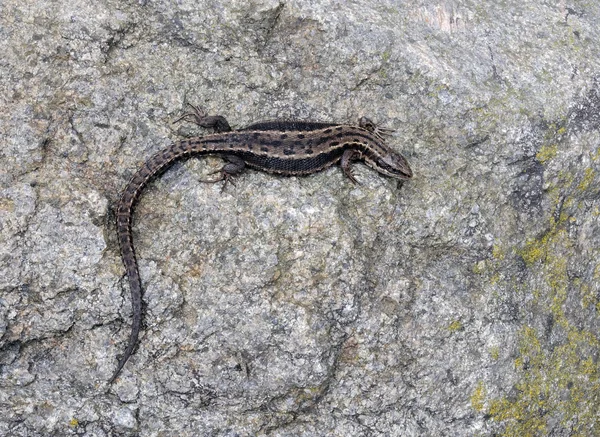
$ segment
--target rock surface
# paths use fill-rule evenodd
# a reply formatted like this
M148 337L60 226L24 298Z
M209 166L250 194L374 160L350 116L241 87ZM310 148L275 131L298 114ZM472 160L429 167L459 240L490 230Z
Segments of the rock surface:
M0 435L173 436L375 436L600 435L600 57L600 7L593 2L274 1L87 2L4 0L0 6L0 163ZM145 292L146 316L140 346L114 385L106 385L129 334L131 306L115 235L113 207L129 177L150 155L178 138L205 133L194 126L173 123L188 101L227 117L234 127L272 118L297 118L351 123L364 114L396 131L389 144L410 159L416 177L402 185L359 164L355 171L361 185L352 185L337 168L304 178L281 178L250 171L225 190L198 181L221 163L216 157L177 164L147 189L136 211L135 240Z

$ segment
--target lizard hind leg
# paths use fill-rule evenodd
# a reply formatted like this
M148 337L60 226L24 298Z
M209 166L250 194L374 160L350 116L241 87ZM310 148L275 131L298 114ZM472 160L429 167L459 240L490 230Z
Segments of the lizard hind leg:
M209 173L209 175L220 174L219 178L206 180L200 179L199 181L203 183L216 183L224 180L222 191L224 190L228 182L235 186L234 178L242 173L246 168L244 160L234 155L226 155L222 157L227 161L224 166L220 169L214 172Z
M359 151L353 150L347 150L343 153L340 164L343 171L346 176L355 184L361 185L356 179L353 173L351 166L351 161L359 159L363 156Z

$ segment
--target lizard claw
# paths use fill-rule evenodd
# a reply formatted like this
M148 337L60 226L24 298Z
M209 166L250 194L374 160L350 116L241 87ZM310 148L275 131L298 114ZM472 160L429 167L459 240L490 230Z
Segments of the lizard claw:
M392 129L378 126L377 124L368 118L363 116L359 120L359 126L363 128L380 136L391 136L395 131Z
M192 105L190 102L186 104L192 108L192 110L185 113L173 122L173 124L177 123L189 117L192 117L192 122L198 125L203 126L202 121L207 118L207 112L200 107Z
M210 173L207 175L221 174L217 179L199 179L199 182L204 183L217 183L223 181L223 184L221 190L222 193L229 182L235 187L234 176L223 169L221 169Z

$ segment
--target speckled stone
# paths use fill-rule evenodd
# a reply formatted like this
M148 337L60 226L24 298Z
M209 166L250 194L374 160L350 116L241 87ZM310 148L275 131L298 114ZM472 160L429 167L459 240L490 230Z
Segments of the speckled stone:
M386 436L599 435L600 275L600 57L600 7L592 2L271 1L83 2L3 0L0 11L0 435L171 436ZM113 208L125 183L145 159L177 138L205 133L189 123L173 124L188 101L227 117L234 128L267 119L294 118L353 123L363 114L396 131L388 143L410 160L416 176L404 185L357 164L355 186L336 168L303 178L284 178L248 171L225 189L198 181L221 166L217 157L177 164L147 188L137 208L134 235L145 293L146 315L140 345L113 386L105 385L125 347L131 320L130 300L115 234Z

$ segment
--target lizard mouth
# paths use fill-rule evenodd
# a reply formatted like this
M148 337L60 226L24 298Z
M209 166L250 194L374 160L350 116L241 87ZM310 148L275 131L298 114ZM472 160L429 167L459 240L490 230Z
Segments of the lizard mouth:
M378 170L389 176L399 179L405 180L409 179L414 175L408 163L405 158L399 155L389 155L385 157L378 160L376 164Z

